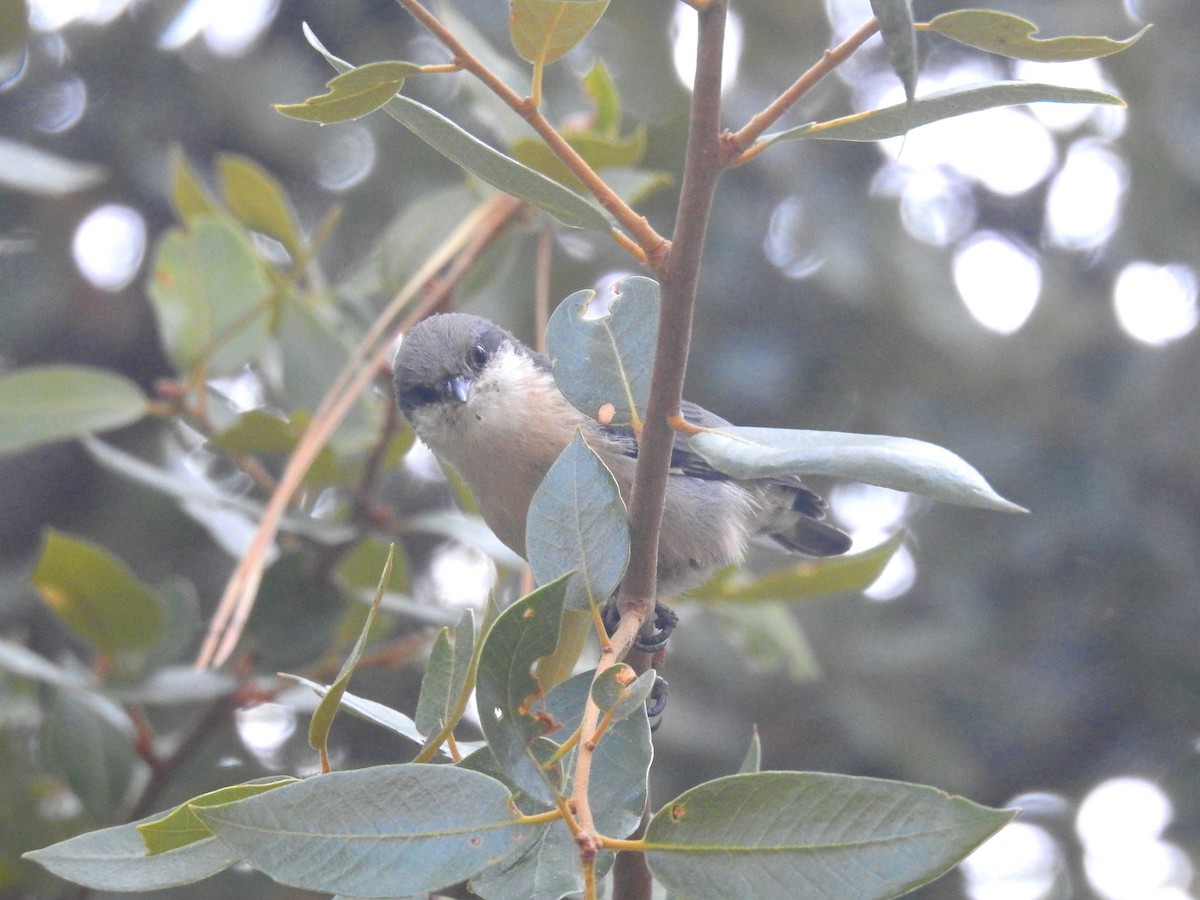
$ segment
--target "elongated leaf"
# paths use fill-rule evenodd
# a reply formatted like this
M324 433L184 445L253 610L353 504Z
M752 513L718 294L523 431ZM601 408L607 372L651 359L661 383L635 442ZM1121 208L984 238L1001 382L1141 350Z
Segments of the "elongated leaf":
M607 233L612 229L606 214L586 199L492 148L427 106L397 94L382 107L391 116L443 155L475 176L499 189L546 211L565 225ZM320 52L335 69L345 72L354 69L349 64L328 52L306 25L305 34L311 45Z
M38 752L52 770L60 773L93 819L99 821L111 820L124 805L135 773L143 765L133 749L133 726L122 709L113 710L113 704L104 697L68 690L56 692L43 721Z
M423 742L423 737L410 717L379 702L358 696L347 691L342 694L340 703L348 712L366 721L376 724L419 744ZM330 688L300 676L281 673L282 677L310 688L320 696L324 696ZM450 757L449 749L442 748L443 755Z
M602 60L597 59L582 80L582 88L595 107L595 115L592 128L595 134L617 135L621 113L620 98L616 86Z
M913 102L918 76L918 55L911 0L870 0L872 11L878 20L882 38L888 50L893 70L901 80L908 101Z
M761 573L754 573L736 568L727 569L706 584L688 593L687 598L715 603L738 602L756 602L772 599L795 601L864 590L876 580L904 540L905 532L899 532L880 544L863 552L819 559L806 559L788 566Z
M249 228L274 238L282 244L295 261L303 259L306 251L299 227L289 201L281 185L262 167L250 159L227 153L218 160L218 170L223 196L229 209L237 219Z
M919 494L949 503L1013 512L1026 511L1021 507L999 496L976 470L951 451L933 444L908 438L847 433L738 427L731 426L693 436L689 446L716 468L740 480L785 475L827 475Z
M538 836L539 828L518 822L509 804L510 791L497 780L459 767L406 764L327 774L223 806L194 809L201 820L242 859L280 883L310 890L336 892L359 897L401 897L433 891L469 877L495 863L523 852Z
M981 9L966 9L948 12L937 16L923 27L958 42L989 52L1017 59L1054 62L1082 60L1103 57L1125 50L1139 40L1151 26L1147 25L1131 38L1124 40L1114 40L1106 37L1076 36L1042 39L1034 37L1039 31L1035 24L1010 13Z
M151 645L161 633L163 618L161 605L156 595L137 580L123 563L98 545L49 529L46 534L39 560L31 578L33 585L51 609L97 651L108 655Z
M309 744L320 753L323 771L329 771L329 763L327 746L328 736L341 701L347 689L349 682L366 646L373 622L390 579L395 553L395 543L389 549L372 603L354 646L344 662L336 678L320 701L310 721Z
M400 91L406 78L421 71L420 65L399 61L385 61L366 64L339 75L327 82L328 93L308 98L301 104L275 104L276 111L293 118L325 124L354 120L378 109Z
M218 805L239 800L298 781L294 777L283 777L263 780L225 787L204 794L188 801L162 817L139 823L137 829L149 854L156 855L174 850L214 837L212 833L195 814L194 808Z
M48 196L60 196L87 189L103 182L108 177L104 167L91 163L71 160L32 146L5 138L0 138L0 186L35 195Z
M514 47L523 58L538 65L547 65L560 59L585 37L600 19L608 5L608 0L513 0L511 5L510 32Z
M746 753L740 766L738 774L750 774L759 772L761 769L761 741L756 724L753 728L750 742Z
M425 736L435 734L456 715L466 683L474 648L475 636L474 615L471 610L466 610L455 628L453 646L449 643L449 628L443 628L434 644L425 678L423 679L415 717L416 728Z
M149 406L146 396L136 384L117 373L86 366L53 365L28 367L0 376L0 454L18 452L49 442L67 440L133 423L147 414Z
M532 755L532 742L550 731L554 724L544 713L543 687L530 671L537 660L551 653L558 641L567 581L565 576L540 588L503 611L489 631L482 648L478 667L476 691L481 727L497 762L514 784L537 801L551 806L560 787L562 775L557 765L546 768Z
M624 425L643 420L649 393L657 334L660 297L658 283L640 275L618 281L612 288L618 296L610 303L607 315L590 317L587 311L595 292L584 290L570 295L556 308L547 325L546 345L553 364L556 383L566 398L580 411L607 424Z
M583 609L604 603L620 583L628 563L630 545L627 512L614 476L582 437L579 431L549 470L532 498L527 519L526 544L530 566L538 583L544 585L565 574L572 573L566 592L566 606L570 609Z
M18 677L34 680L59 687L88 690L96 687L96 680L90 672L73 670L58 665L22 645L6 640L0 640L0 669Z
M960 87L934 93L907 104L900 104L819 123L812 123L764 137L765 142L796 139L863 141L876 141L905 134L912 129L944 119L992 108L1040 102L1085 103L1125 106L1120 98L1099 91L1044 84L1016 82L997 82L988 84Z
M646 861L654 875L670 891L686 897L770 897L785 894L793 898L853 897L859 900L895 897L938 877L1009 821L1016 811L989 809L924 786L839 775L795 772L768 772L722 777L689 790L660 809L648 825Z
M161 338L173 363L186 372L204 363L210 375L233 375L258 354L268 334L267 302L272 288L244 232L223 218L196 215L188 230L170 230L159 244L148 289L156 311Z
M83 834L39 850L28 852L24 856L62 878L95 890L124 892L159 890L196 882L227 869L238 861L238 857L214 837L199 841L180 849L153 856L149 855L137 826L161 817L163 813L157 813L139 821Z

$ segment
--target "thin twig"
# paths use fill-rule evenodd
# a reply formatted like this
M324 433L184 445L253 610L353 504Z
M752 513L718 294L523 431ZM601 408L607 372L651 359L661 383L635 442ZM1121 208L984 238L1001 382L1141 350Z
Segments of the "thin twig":
M878 19L871 18L837 46L825 51L821 59L798 78L794 83L766 108L754 116L738 131L726 136L726 143L732 151L735 165L740 165L761 152L762 146L753 146L763 133L783 116L789 109L821 80L845 61L868 39L878 31Z
M664 258L668 248L667 241L650 226L648 221L622 200L540 112L536 104L518 94L477 58L430 12L417 0L397 0L401 5L436 37L450 52L455 63L475 76L531 126L555 154L584 185L602 207L611 214L634 239L651 262Z

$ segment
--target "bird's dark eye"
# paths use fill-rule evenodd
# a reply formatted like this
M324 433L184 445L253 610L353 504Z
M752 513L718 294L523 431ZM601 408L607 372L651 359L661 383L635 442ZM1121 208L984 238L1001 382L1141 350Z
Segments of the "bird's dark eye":
M485 366L489 358L489 354L486 348L481 344L475 344L470 351L470 362L473 368L478 371Z
M417 384L407 387L402 391L399 404L402 410L410 410L438 402L442 396L438 389L428 384Z

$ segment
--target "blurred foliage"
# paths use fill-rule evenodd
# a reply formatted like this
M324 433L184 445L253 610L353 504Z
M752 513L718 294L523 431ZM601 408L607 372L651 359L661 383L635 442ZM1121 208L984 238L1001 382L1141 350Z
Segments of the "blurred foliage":
M952 277L957 239L923 242L904 225L895 147L804 141L783 142L723 180L702 275L688 395L740 423L917 436L957 450L1034 515L1010 518L939 506L908 525L918 578L902 598L879 604L852 597L765 606L762 619L720 624L701 604L686 607L670 660L672 707L656 739L651 795L659 800L738 768L753 723L762 735L762 768L830 770L931 783L997 807L1030 790L1059 793L1074 805L1102 778L1134 773L1160 781L1176 808L1171 840L1200 855L1198 584L1200 421L1195 402L1195 334L1161 348L1138 344L1118 327L1111 301L1114 278L1132 260L1196 265L1200 234L1199 56L1200 22L1185 3L1006 2L1049 36L1081 31L1125 37L1153 20L1138 54L1104 59L1101 71L1130 106L1116 129L1098 113L1051 135L1058 167L1074 144L1099 141L1122 158L1130 177L1117 230L1102 244L1074 250L1047 240L1047 177L1015 196L969 181L971 229L1007 235L1037 258L1044 288L1031 320L1011 337L987 332L963 308ZM411 134L380 115L319 130L272 113L272 103L299 103L329 80L329 68L303 41L300 22L359 62L403 58L422 65L444 61L420 30L383 0L323 4L299 0L272 12L249 46L224 51L214 31L173 43L185 3L159 4L96 22L35 20L22 62L1 55L0 157L41 178L0 177L0 358L8 368L62 363L113 369L156 398L167 378L186 417L145 422L109 436L116 446L178 478L259 505L279 474L280 459L368 323L483 194ZM228 712L287 695L277 681L160 680L126 703L121 682L45 605L33 587L47 528L102 546L161 607L171 645L152 648L144 670L172 675L188 662L247 532L248 513L138 486L69 443L0 458L0 759L3 766L0 896L54 896L63 886L17 858L21 852L271 771L313 766L300 728L263 759ZM377 537L352 552L343 526L387 530L371 515L443 509L450 493L401 462L408 435L388 430L384 397L360 401L300 499L316 526L285 530L251 625L250 673L290 667L330 682L354 638L386 552ZM670 5L618 4L563 62L580 80L602 56L609 81L593 76L587 94L547 80L545 100L557 121L580 120L579 152L642 168L639 187L679 173L686 101L669 56ZM356 677L355 691L414 710L429 624L456 621L421 601L443 539L409 531L383 607L393 617L364 651L377 663ZM737 3L745 46L724 114L738 125L832 42L829 15L820 4ZM490 317L532 341L536 227L526 220L495 242L453 304ZM86 214L109 202L136 208L149 231L139 276L112 292L90 284L72 261L72 239ZM628 270L630 262L602 233L558 232L549 294L559 298ZM852 70L803 100L782 124L795 128L862 108L855 86L896 80L887 48L869 44ZM488 100L462 75L412 77L405 89L429 108L464 110L474 133L508 135ZM339 721L329 751L354 764L394 761L412 746ZM292 896L260 876L233 872L170 896ZM212 315L160 335L184 270ZM931 34L920 37L922 73L951 68L971 51ZM507 24L489 3L460 4L494 46L507 48ZM190 751L164 770L149 770L145 737L163 735ZM666 190L644 200L649 221L667 232L676 197ZM787 224L780 198L797 200L783 260L769 242ZM207 349L256 357L251 379ZM918 22L963 5L916 0ZM610 85L641 133L618 129ZM946 878L921 896L961 897L961 882ZM228 282L203 284L213 260L227 260ZM1047 825L1070 844L1069 812ZM991 76L1010 77L1015 63L997 62Z

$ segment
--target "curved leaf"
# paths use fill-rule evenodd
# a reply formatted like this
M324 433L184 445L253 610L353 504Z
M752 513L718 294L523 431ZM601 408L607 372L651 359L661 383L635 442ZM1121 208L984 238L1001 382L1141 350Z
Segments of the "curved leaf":
M90 188L104 181L107 177L107 171L97 164L72 160L23 143L0 137L0 186L40 196L59 196Z
M759 602L771 599L794 601L864 590L877 579L898 548L903 544L905 534L902 530L881 543L862 552L833 557L805 559L787 566L760 573L755 573L736 567L725 569L706 584L689 592L685 598L714 603Z
M421 71L420 65L401 61L383 61L362 65L336 76L327 82L327 93L309 98L299 104L276 104L274 108L284 115L296 119L324 124L354 120L378 109L399 92L408 77Z
M624 425L643 420L649 393L657 335L660 297L658 283L642 276L632 276L619 281L611 287L616 296L605 315L589 317L589 306L595 295L591 290L579 291L566 298L551 315L546 331L547 351L552 360L554 377L561 392L581 412L606 424Z
M302 260L305 254L304 243L290 203L280 184L262 167L250 159L232 154L223 154L218 161L218 169L223 195L230 212L247 227L276 239L283 245L294 260Z
M685 896L722 897L764 897L785 895L795 898L853 897L859 900L895 897L938 877L1009 821L1016 811L990 809L925 786L824 773L766 772L728 776L702 784L663 806L646 828L646 861L653 874L670 892Z
M900 104L819 123L812 123L763 137L764 142L771 143L781 140L802 139L861 141L876 141L905 134L912 129L944 119L992 108L1040 102L1093 103L1125 106L1120 98L1099 91L1045 84L1017 82L998 82L954 88L930 94L909 104Z
M607 234L611 232L610 222L600 208L554 181L530 169L484 143L429 107L397 94L382 107L391 116L443 155L470 173L499 189L546 211L565 225L597 231ZM328 52L305 24L305 35L314 48L318 50L334 68L344 72L353 70L351 65Z
M556 765L546 769L533 755L532 746L535 740L553 730L555 723L545 713L543 687L530 671L536 662L553 651L558 640L567 580L565 576L540 588L503 611L490 629L482 647L478 666L476 692L481 727L497 763L514 784L538 802L552 805L561 786L561 771Z
M218 805L239 800L297 782L296 778L284 776L229 786L205 793L182 804L162 817L140 823L136 826L149 854L156 855L178 849L203 840L213 838L213 834L195 814L194 808Z
M31 581L49 607L96 650L107 655L148 646L161 634L163 615L161 602L155 594L140 583L120 560L98 545L49 529Z
M0 376L0 454L18 452L49 442L67 440L133 423L148 414L149 400L135 383L116 373L88 366L53 365L28 367Z
M1074 61L1104 57L1126 49L1138 41L1151 26L1147 25L1129 39L1119 40L1096 36L1068 36L1046 39L1034 38L1039 29L1035 24L1010 13L981 9L963 9L940 14L922 27L963 44L996 54L1018 59L1051 62Z
M538 65L547 65L560 59L585 37L600 19L608 5L608 0L513 0L511 5L510 32L514 47L523 58Z
M899 437L833 432L773 429L730 426L691 436L689 446L719 470L741 480L786 475L826 475L923 495L948 503L1021 513L1025 509L999 496L975 469L951 451L927 442Z
M433 645L425 677L422 682L414 719L417 730L425 736L434 735L458 714L460 702L466 684L474 649L475 633L473 612L468 609L463 614L455 628L452 647L448 627L443 627Z
M879 22L880 33L889 52L892 68L902 82L906 98L910 103L914 100L918 74L918 55L911 0L870 0L871 9Z
M613 474L578 432L548 471L532 498L527 516L526 541L529 563L538 584L545 584L565 574L573 573L567 586L565 603L568 609L584 609L604 603L615 590L624 575L631 550L626 507Z
M281 883L310 890L340 893L358 897L379 896L398 897L425 893L459 882L502 860L522 853L539 835L539 827L519 822L509 803L510 792L504 785L488 776L459 767L403 764L321 775L237 802L213 807L192 807L201 821L246 862Z

